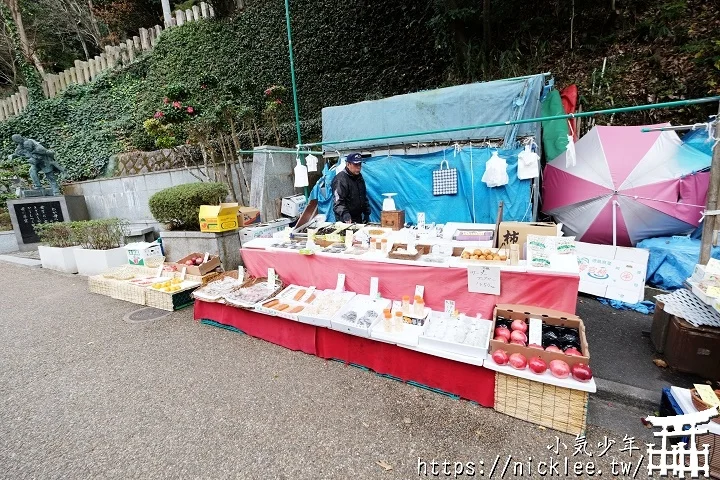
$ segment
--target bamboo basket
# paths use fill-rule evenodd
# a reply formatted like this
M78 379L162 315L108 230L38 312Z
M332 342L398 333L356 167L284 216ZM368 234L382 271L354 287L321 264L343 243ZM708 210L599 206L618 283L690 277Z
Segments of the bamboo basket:
M200 286L174 293L162 292L151 289L146 289L146 305L152 307L168 311L174 311L191 305L195 302L191 293Z
M495 398L495 410L510 416L536 424L574 435L579 435L585 431L587 419L587 409L589 393L550 385L500 373L496 373Z
M251 277L233 291L243 288L249 287L259 283L267 281L267 277ZM278 286L272 293L258 303L263 303L274 297L282 291L285 287L284 283L278 278L276 279ZM251 306L243 306L232 303L226 299L224 299L225 303L228 305L238 308L250 309L254 307Z
M232 278L237 280L238 276L238 270L232 270L232 271L220 273L212 278L205 284L200 287L201 288L213 282L221 280L225 278ZM203 301L210 303L225 303L222 297L217 299L197 298L193 293L193 297ZM240 288L245 284L241 284L238 288Z
M110 292L110 296L113 298L140 305L146 305L146 297L147 287L132 284L127 281L115 281L112 286Z
M88 276L88 285L90 293L94 293L107 296L111 296L111 292L113 285L116 281L116 280L111 279L103 277L103 275L97 275L93 276Z

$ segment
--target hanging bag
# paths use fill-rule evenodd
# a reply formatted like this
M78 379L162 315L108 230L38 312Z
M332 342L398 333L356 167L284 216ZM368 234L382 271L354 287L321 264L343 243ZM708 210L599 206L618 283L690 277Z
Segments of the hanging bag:
M448 195L454 195L458 193L457 180L458 176L456 168L450 168L447 160L443 159L438 170L433 170L433 196ZM443 163L445 164L446 168L443 168Z

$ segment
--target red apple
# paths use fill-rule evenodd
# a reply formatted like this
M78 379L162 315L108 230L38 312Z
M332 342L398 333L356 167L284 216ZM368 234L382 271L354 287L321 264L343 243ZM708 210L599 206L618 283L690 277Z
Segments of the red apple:
M591 379L593 375L591 369L586 365L581 363L573 366L571 370L572 376L577 380L581 382L587 382Z
M502 326L495 328L494 335L495 333L495 337L497 340L497 337L502 337L506 339L506 341L509 341L511 336L511 332L506 327Z
M552 352L563 353L561 349L558 347L554 345L550 345L544 349L546 350L544 351Z
M524 345L528 344L527 343L527 336L522 332L518 330L515 330L511 332L510 339L511 341L519 343L521 342Z
M527 361L524 355L517 353L513 353L509 358L509 364L514 368L520 370L525 369L527 365Z
M524 342L521 340L517 339L509 341L511 342L509 343L512 344L523 346L526 346L525 342Z
M203 262L203 257L199 257L195 258L195 265L200 265L205 262Z
M190 266L194 265L194 264L193 260L186 260L185 263L185 265Z
M566 355L575 356L582 356L581 352L577 350L577 349L573 347L569 347L569 348L564 351L564 352Z
M502 336L496 336L494 339L494 340L502 343L506 343L507 345L508 341L507 338L506 338Z
M561 360L552 360L549 365L550 373L557 378L563 379L568 377L570 374L570 369L569 365L565 362Z
M547 369L547 364L542 358L538 357L532 357L528 362L528 366L531 371L536 374L543 374Z
M528 329L528 327L526 323L522 320L517 319L512 321L511 326L511 330L516 331L520 331L524 333L526 333Z
M542 345L536 344L529 344L528 347L530 348L534 348L538 349L543 350L543 349Z
M493 352L492 357L493 361L497 364L500 365L504 365L508 363L509 358L508 354L504 350L498 349Z

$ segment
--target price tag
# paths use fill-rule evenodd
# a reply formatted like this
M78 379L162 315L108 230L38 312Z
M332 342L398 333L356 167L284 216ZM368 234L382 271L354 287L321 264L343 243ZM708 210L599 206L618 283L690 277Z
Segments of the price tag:
M184 282L185 278L187 269L187 267L183 267L180 278L182 282L183 280Z
M720 406L720 400L716 394L710 386L705 384L695 384L694 386L696 390L702 401L710 405L711 407L716 406Z
M239 266L238 269L238 280L239 282L243 282L244 281L245 273L244 268L243 266Z
M423 212L418 212L417 215L417 226L419 230L421 230L425 228L425 213Z
M424 286L420 285L416 285L415 292L414 296L418 296L422 298L424 298Z
M369 295L374 301L378 296L378 288L379 286L378 281L378 277L371 277L370 282L370 290Z
M345 274L341 273L339 273L337 278L336 291L339 292L343 292L345 289L344 284L345 286Z
M204 256L203 263L206 263L208 261L209 257L209 252L206 252Z
M276 287L276 274L274 268L268 268L268 276L267 274L268 282L267 280L268 288L269 290L274 291Z
M163 265L160 265L157 270L156 274L156 278L160 278L162 275L163 269Z
M539 318L529 318L528 342L529 344L542 345L542 320Z
M351 249L353 245L353 241L354 233L350 231L346 231L345 240L345 245L346 249Z
M468 267L468 292L480 293L496 295L500 295L500 268L491 266L480 266L472 265Z
M445 300L445 307L444 311L446 315L451 315L454 313L455 309L455 301L451 300Z

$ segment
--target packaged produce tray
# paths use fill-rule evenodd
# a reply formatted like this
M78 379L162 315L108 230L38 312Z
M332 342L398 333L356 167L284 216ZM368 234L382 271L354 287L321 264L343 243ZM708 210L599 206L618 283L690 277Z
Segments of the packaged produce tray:
M423 330L423 326L403 323L402 328L398 330L394 328L394 324L391 325L390 330L386 329L383 318L370 329L370 338L380 341L401 346L414 347L418 346L418 338Z
M223 296L224 303L240 308L254 309L257 304L268 300L283 290L284 286L277 278L275 288L271 291L267 286L267 277L260 277L258 278L251 278L247 280L240 286Z
M416 260L422 255L426 255L430 253L431 249L431 245L416 245L414 254L407 251L408 245L406 244L395 244L393 246L388 254L388 258L400 260Z
M504 248L478 248L466 247L460 255L461 261L473 264L502 265L509 264L509 251Z
M241 286L243 282L238 282L238 273L237 269L232 271L220 274L198 289L194 290L193 297L207 302L224 303L223 296L230 293L236 288Z
M356 295L332 318L330 328L346 333L363 337L369 338L371 328L382 318L384 308L390 308L391 302L385 299L374 300L365 295ZM363 322L358 322L361 318ZM351 320L354 316L355 320Z
M466 317L455 319L446 319L445 313L433 311L425 323L422 334L419 337L418 345L422 347L427 347L434 350L445 351L467 356L483 359L487 356L492 324L490 320L479 319L470 317ZM455 325L468 326L460 330L465 331L465 335L461 341L436 337L436 328L443 323L447 323L451 327ZM465 344L465 340L471 332L473 335ZM478 343L471 340L475 338L479 338ZM472 333L473 331L477 331L479 333Z
M256 311L267 315L280 317L295 321L298 321L298 314L308 307L310 302L314 301L316 297L315 292L315 287L306 287L295 285L289 285L272 299L257 304L255 308Z
M322 327L330 328L332 317L350 301L355 296L355 292L338 292L334 290L315 291L316 298L306 309L298 314L298 321L304 323Z

